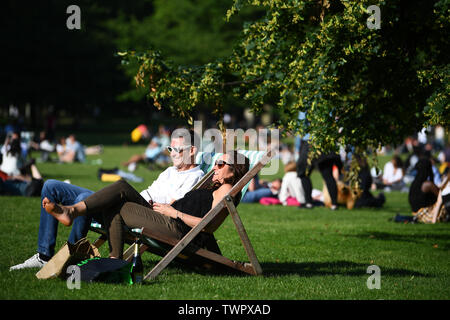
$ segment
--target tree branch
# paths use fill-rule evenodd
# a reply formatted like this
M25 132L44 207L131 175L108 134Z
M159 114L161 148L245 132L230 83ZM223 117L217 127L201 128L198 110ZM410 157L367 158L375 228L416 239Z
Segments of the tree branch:
M249 80L236 81L230 82L222 83L222 88L226 86L234 86L242 84L253 83L255 83L263 81L263 77L260 77L255 79Z

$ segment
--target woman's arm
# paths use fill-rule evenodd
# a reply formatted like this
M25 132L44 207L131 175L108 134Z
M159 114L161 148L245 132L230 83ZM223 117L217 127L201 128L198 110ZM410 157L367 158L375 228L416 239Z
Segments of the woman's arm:
M170 205L169 204L155 203L153 205L153 210L159 213L169 217L175 219L179 218L180 219L187 225L190 227L195 227L201 220L201 218L189 215L177 210Z
M228 184L222 184L218 189L213 192L213 199L212 208L218 204L231 189L232 187L232 185Z

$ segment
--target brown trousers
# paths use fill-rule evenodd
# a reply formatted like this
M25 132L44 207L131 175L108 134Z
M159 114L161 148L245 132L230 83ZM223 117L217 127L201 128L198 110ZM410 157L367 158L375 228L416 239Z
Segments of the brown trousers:
M120 180L93 194L84 200L87 208L87 214L92 215L101 213L103 218L103 222L108 232L108 240L110 251L110 256L118 258L122 258L124 245L123 236L123 226L125 225L131 228L144 228L157 231L173 238L181 239L184 234L176 220L161 214L151 209L147 201L130 185L124 180Z

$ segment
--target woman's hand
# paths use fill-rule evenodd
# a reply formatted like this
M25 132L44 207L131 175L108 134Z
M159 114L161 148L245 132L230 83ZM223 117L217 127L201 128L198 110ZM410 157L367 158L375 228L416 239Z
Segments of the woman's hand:
M168 204L157 203L153 203L153 210L166 216L176 219L177 217L177 210L170 205Z

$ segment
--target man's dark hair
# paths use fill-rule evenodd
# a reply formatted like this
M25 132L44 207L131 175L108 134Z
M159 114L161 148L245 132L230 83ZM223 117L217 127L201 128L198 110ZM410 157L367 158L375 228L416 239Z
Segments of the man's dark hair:
M200 138L196 132L192 129L182 128L177 128L172 134L172 138L176 138L183 137L186 143L189 143L189 145L197 147L197 150L201 149L200 148Z

